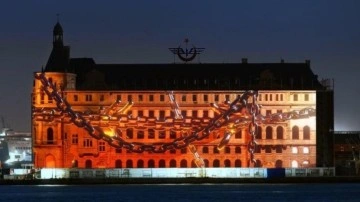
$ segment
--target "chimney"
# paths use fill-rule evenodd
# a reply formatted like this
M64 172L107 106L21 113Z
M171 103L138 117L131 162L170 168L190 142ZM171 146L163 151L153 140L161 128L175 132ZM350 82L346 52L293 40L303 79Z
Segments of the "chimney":
M247 58L242 58L242 62L243 64L247 64L248 62Z

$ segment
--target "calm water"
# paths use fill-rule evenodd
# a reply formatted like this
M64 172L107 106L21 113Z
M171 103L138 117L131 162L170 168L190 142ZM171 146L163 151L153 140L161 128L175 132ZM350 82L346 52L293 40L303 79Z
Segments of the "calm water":
M360 184L333 183L335 184L235 184L229 184L221 185L217 184L195 185L183 184L185 185L87 185L68 185L64 186L44 185L38 186L26 185L0 186L0 201L23 201L28 202L39 201L49 201L53 202L60 201L65 201L69 202L76 201L173 201L232 201L247 200L251 202L256 201L353 201L360 201Z

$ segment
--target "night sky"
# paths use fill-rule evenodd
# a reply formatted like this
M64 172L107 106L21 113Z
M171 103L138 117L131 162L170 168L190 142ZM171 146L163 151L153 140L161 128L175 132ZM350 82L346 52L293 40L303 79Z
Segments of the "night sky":
M2 0L0 7L0 105L0 116L4 117L5 125L19 131L30 131L31 103L30 97L33 79L33 72L38 71L45 65L52 49L52 31L57 19L56 14L60 14L59 18L64 30L64 42L71 47L71 57L93 57L97 63L170 63L175 60L167 48L179 46L185 38L190 38L190 44L206 48L201 57L201 62L206 63L241 62L241 58L248 58L249 63L278 62L283 59L287 62L304 62L309 59L314 73L321 79L335 79L335 130L360 130L359 109L360 98L358 82L360 78L360 0L238 0L230 1L208 0L184 0L180 1L164 0L116 0L112 1L72 0L57 1L53 0Z

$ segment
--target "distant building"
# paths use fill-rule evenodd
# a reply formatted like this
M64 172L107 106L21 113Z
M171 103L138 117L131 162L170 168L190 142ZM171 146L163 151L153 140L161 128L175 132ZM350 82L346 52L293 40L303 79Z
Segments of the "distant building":
M328 83L320 82L310 68L310 62L298 63L250 63L244 58L241 63L223 63L197 64L193 63L175 64L96 64L92 58L70 58L70 47L63 45L63 29L58 22L53 29L53 49L43 72L50 82L56 85L62 96L66 98L74 111L88 117L92 114L101 114L118 100L123 108L128 102L133 102L130 108L114 116L116 120L93 118L91 124L109 131L109 137L117 136L129 142L137 142L149 144L159 142L171 142L187 133L185 127L187 119L192 127L206 125L216 115L209 104L235 100L236 96L247 90L259 90L258 103L262 105L260 113L264 115L308 108L316 108L316 116L303 119L295 119L287 121L264 123L260 124L257 139L258 145L255 152L256 167L309 167L333 165L332 149L333 113L333 91ZM50 98L43 92L40 80L34 79L32 98L33 111L32 122L32 130L34 142L34 157L35 167L124 168L181 167L195 167L193 154L186 148L178 150L173 148L163 153L140 153L130 152L123 148L112 147L103 139L98 140L91 137L85 129L77 126L56 110L56 101ZM234 129L230 142L220 152L217 147L227 128L214 129L207 138L192 143L207 167L248 167L250 159L247 145L250 140L248 126ZM174 121L168 93L172 91L184 118L179 122ZM180 128L175 124L180 122Z
M336 170L337 175L360 175L360 131L334 131L334 158Z

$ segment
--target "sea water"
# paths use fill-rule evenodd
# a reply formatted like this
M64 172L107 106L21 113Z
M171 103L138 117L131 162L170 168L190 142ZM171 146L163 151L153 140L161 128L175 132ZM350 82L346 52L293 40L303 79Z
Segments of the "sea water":
M39 202L47 201L51 202L64 201L70 202L75 201L144 201L152 202L159 201L205 201L209 202L238 201L318 201L360 201L360 183L316 183L312 184L308 183L303 183L299 184L195 184L185 184L131 185L0 185L0 201L10 201Z

